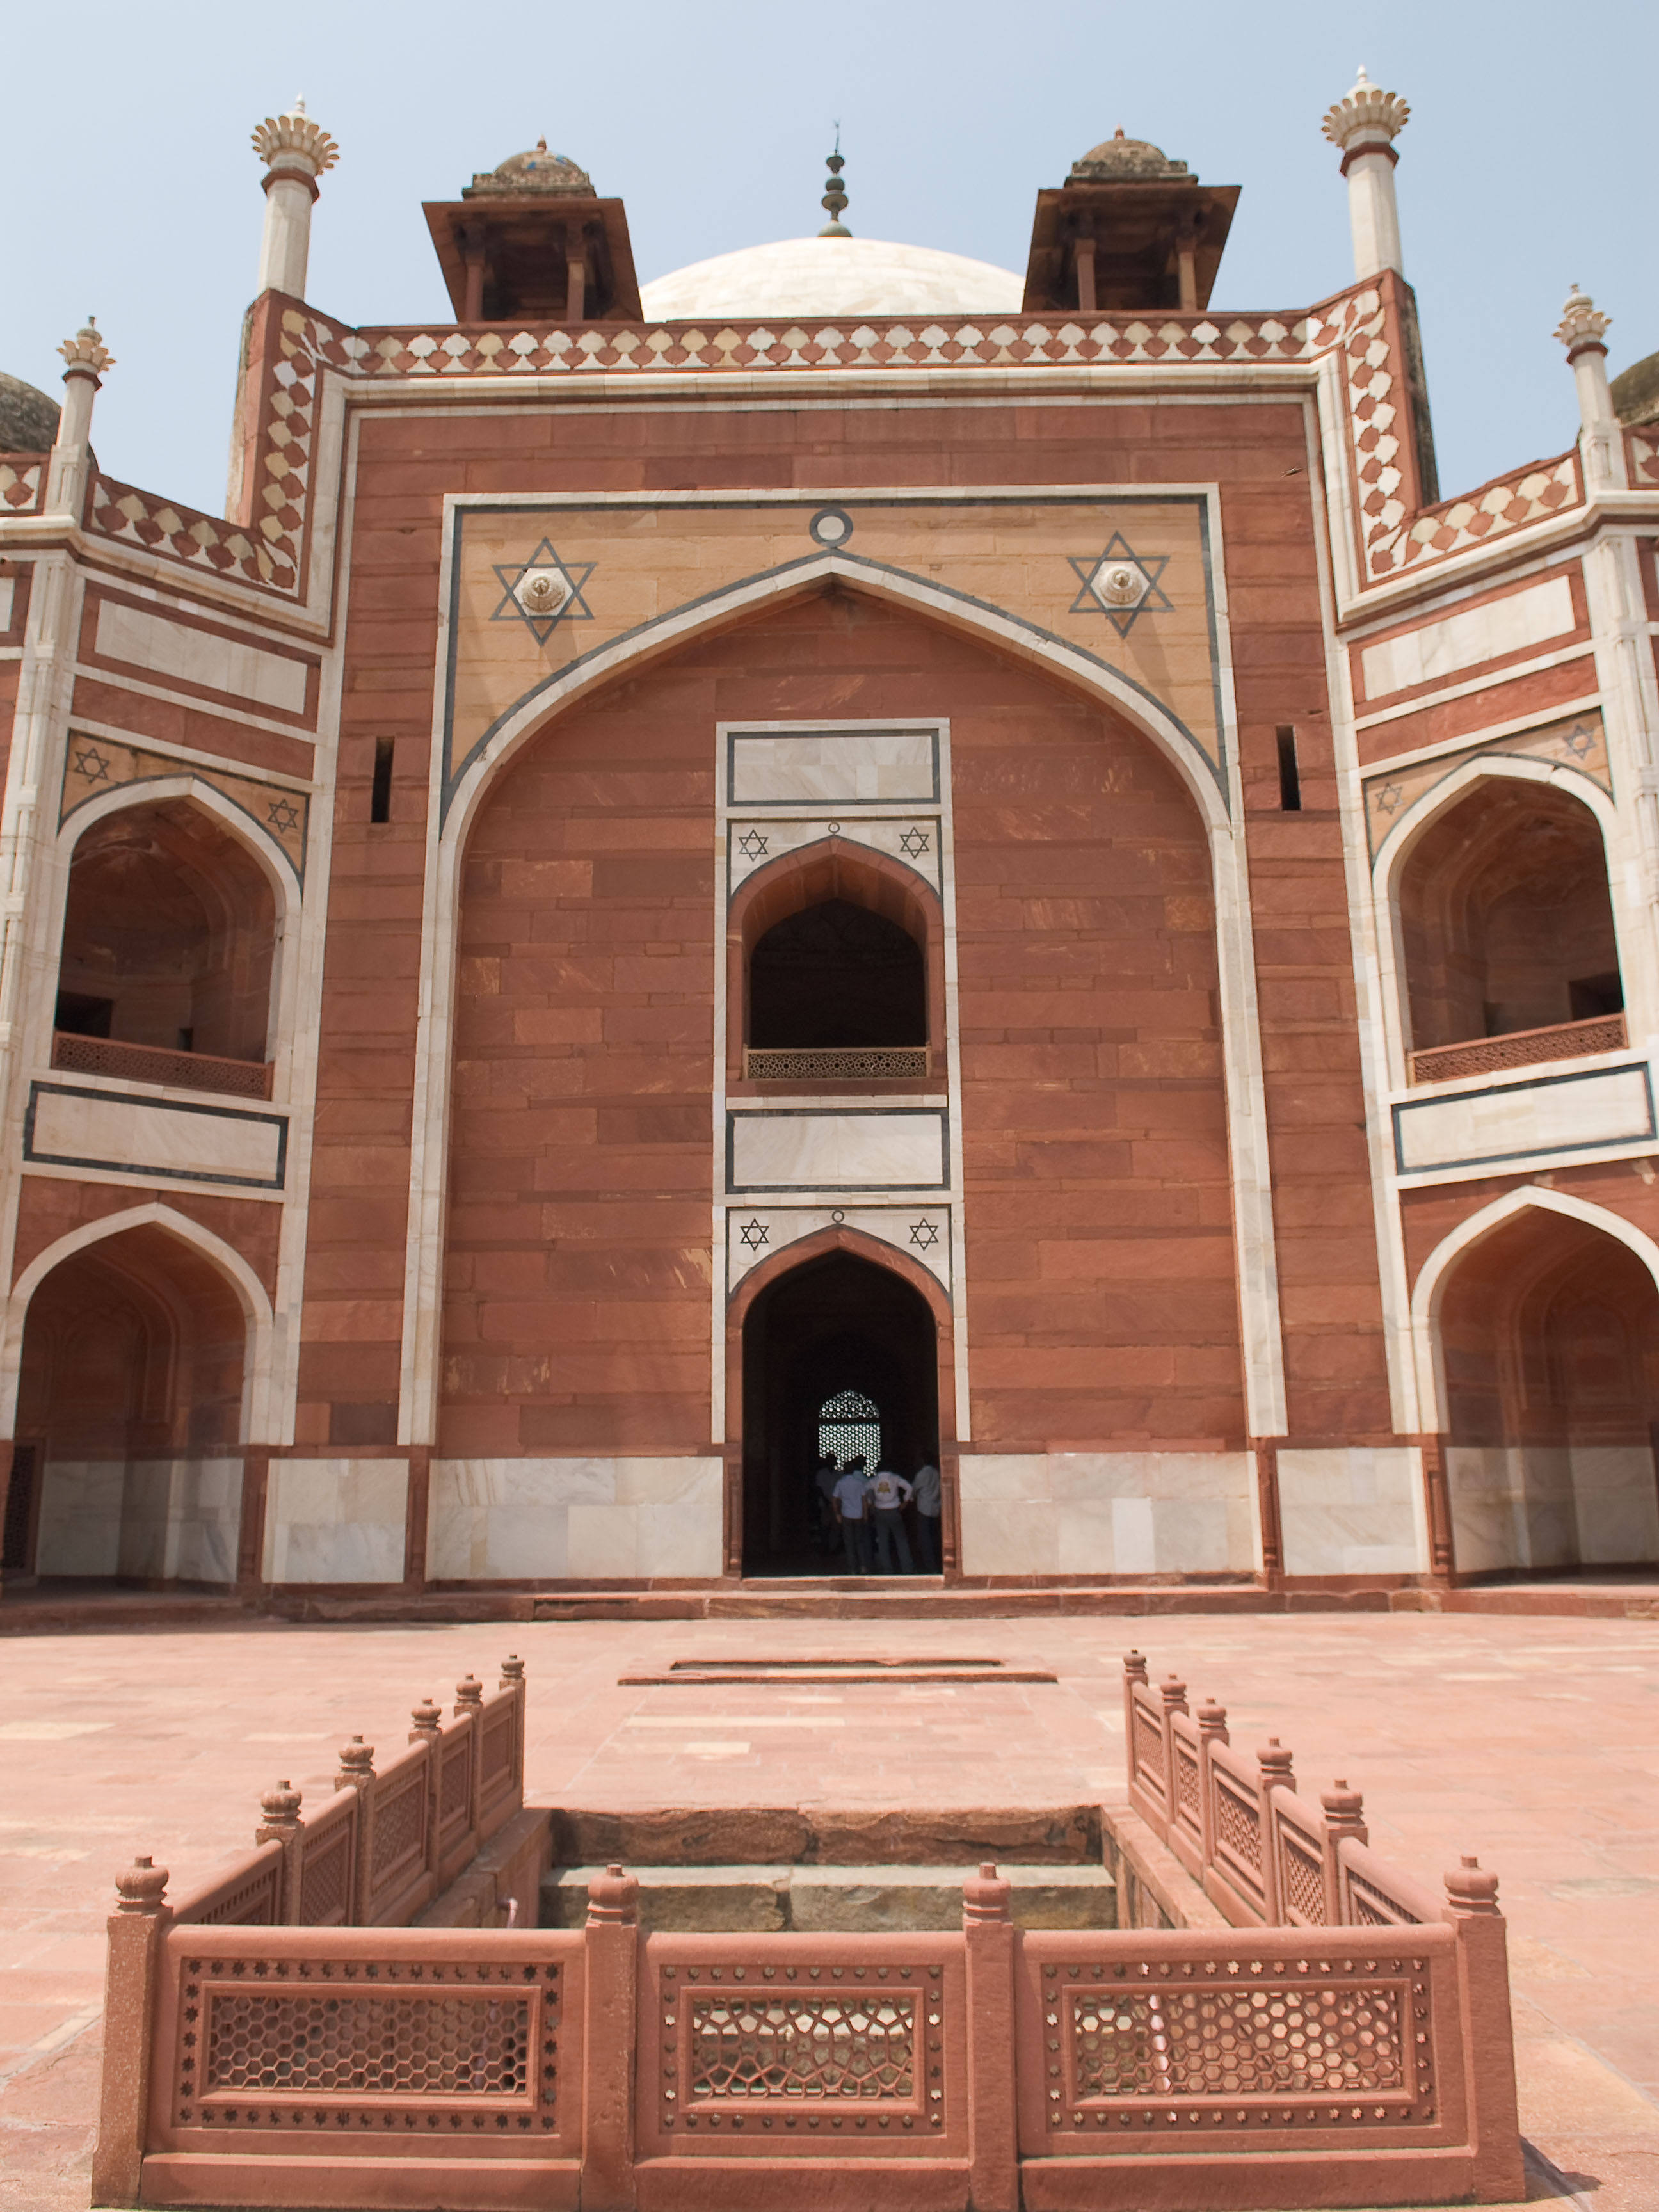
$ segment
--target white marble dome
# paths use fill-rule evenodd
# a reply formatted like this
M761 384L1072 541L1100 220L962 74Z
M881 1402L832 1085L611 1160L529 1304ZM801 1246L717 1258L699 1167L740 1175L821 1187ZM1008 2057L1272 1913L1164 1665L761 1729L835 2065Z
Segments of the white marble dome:
M641 287L643 314L650 320L762 319L782 317L902 316L1008 313L1018 311L1024 289L1023 277L984 263L939 250L855 238L792 240L748 248L689 266Z

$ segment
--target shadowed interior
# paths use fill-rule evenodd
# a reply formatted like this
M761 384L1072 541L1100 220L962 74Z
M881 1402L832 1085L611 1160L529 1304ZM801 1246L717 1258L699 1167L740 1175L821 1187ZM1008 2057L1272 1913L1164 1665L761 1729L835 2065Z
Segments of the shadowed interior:
M921 1295L895 1273L851 1254L832 1253L804 1263L762 1291L745 1319L744 1335L744 1571L748 1575L815 1575L840 1571L840 1536L815 1518L813 1498L821 1409L842 1391L857 1392L878 1408L881 1460L906 1476L938 1451L938 1352L935 1319Z
M235 837L187 799L174 799L118 812L88 829L74 850L64 925L56 1025L59 1030L248 1061L266 1059L276 912L272 889L260 867Z
M1424 832L1401 873L1399 902L1413 1044L1418 1049L1559 1024L1619 1012L1623 1001L1601 830L1589 808L1566 793L1527 783L1496 780L1477 787Z

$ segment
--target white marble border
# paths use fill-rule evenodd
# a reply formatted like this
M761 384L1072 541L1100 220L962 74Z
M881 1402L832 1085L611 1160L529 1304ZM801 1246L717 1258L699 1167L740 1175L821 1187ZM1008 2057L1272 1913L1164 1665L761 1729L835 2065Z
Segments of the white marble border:
M679 611L525 700L464 770L441 827L452 580L459 515L470 507L511 501L447 494L437 593L439 624L434 676L431 767L405 1281L399 1442L429 1443L435 1435L459 875L468 829L495 773L561 709L672 646L828 580L917 610L952 629L985 638L1105 703L1160 750L1194 799L1211 841L1247 1407L1252 1434L1285 1433L1284 1363L1267 1133L1219 496L1216 487L1078 486L1067 495L1146 499L1199 490L1207 501L1213 617L1231 814L1214 780L1173 720L1113 672L1010 617L960 600L917 578L860 569L831 553ZM914 499L928 487L859 487L860 501ZM832 504L842 494L823 486L777 495ZM555 513L575 495L514 502ZM945 1017L952 1051L958 1013L952 998ZM988 496L969 487L951 487L953 501ZM954 892L946 877L946 924L954 929ZM958 1313L965 1284L957 1249ZM716 962L715 990L723 990L723 957ZM968 1414L964 1377L958 1374L963 1417ZM989 495L1006 501L1011 489L996 486Z
M747 733L803 736L913 729L933 733L939 797L933 802L909 802L910 818L936 823L944 962L945 1083L943 1098L906 1097L900 1109L944 1109L948 1191L959 1200L963 1174L960 1069L951 733L948 718L885 717L716 723L716 830L724 850L715 888L714 929L716 946L714 1111L714 1240L716 1261L710 1306L710 1399L713 1436L725 1436L726 1419L726 1308L739 1279L730 1272L730 1212L750 1209L727 1190L726 1152L728 1126L726 938L728 909L741 882L731 866L730 823L747 819L753 805L732 804L728 773L732 736ZM963 1442L971 1438L964 1230L960 1202L945 1209L950 1230L955 1435ZM942 1194L935 1188L903 1197L892 1191L790 1191L791 1202L826 1214L858 1209L860 1198L879 1204L908 1203L937 1208ZM823 823L825 836L832 811L816 801L780 802L768 815L780 823ZM842 834L857 839L861 817L874 818L888 811L885 801L845 801ZM793 1097L784 1110L810 1110L815 1101ZM818 1102L833 1111L859 1103L843 1098ZM764 1100L744 1100L746 1110L768 1111Z

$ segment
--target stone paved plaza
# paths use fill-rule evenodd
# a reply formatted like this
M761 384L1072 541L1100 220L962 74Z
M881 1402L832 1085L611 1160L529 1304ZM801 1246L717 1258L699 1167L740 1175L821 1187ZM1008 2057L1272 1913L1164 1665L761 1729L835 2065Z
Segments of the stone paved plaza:
M174 1894L250 1841L259 1790L286 1776L313 1802L329 1788L338 1741L356 1730L388 1752L401 1743L410 1705L471 1670L489 1680L509 1648L527 1658L530 1693L528 1798L592 1808L781 1805L942 1808L1109 1801L1121 1792L1121 1653L1138 1641L1156 1675L1173 1670L1228 1705L1234 1741L1249 1749L1273 1733L1294 1747L1299 1784L1311 1795L1340 1776L1364 1791L1373 1847L1431 1883L1467 1851L1499 1873L1510 1929L1523 2131L1539 2154L1529 2202L1563 2195L1595 2212L1653 2212L1659 2189L1659 1624L1639 1620L1324 1614L1298 1617L813 1624L805 1621L356 1627L279 1626L15 1636L1 1643L0 1797L0 2206L6 2212L80 2212L86 2206L99 2050L104 1921L114 1870L143 1850L173 1869ZM686 1658L876 1655L987 1656L1052 1668L1057 1683L950 1686L621 1686L617 1679Z

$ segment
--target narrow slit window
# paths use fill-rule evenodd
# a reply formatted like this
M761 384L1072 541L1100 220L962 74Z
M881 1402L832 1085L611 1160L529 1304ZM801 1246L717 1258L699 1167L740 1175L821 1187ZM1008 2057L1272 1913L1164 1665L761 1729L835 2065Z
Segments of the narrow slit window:
M374 824L389 823L393 750L393 740L387 738L376 739L371 793L370 819Z
M1276 732L1280 803L1282 811L1300 811L1302 806L1301 791L1295 729L1290 726L1279 726Z

